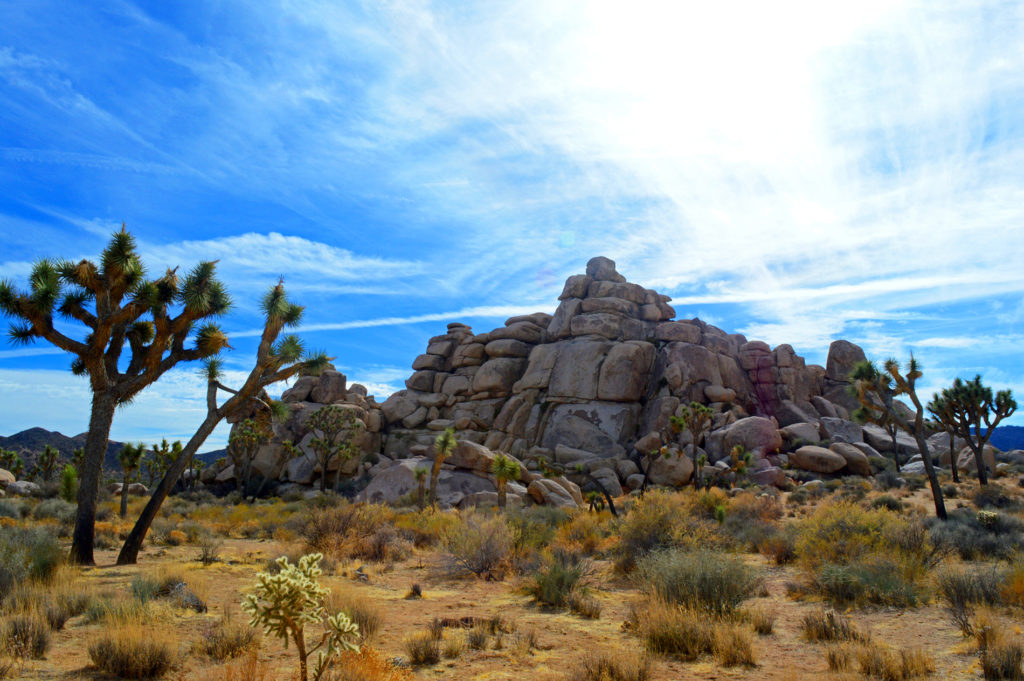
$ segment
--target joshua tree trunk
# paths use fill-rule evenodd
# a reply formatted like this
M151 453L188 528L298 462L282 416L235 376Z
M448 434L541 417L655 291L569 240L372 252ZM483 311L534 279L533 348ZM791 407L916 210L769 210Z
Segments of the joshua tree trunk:
M506 508L507 498L506 481L501 478L497 478L497 504L499 509L503 510Z
M983 457L983 446L979 446L977 442L972 438L967 438L968 445L971 449L974 455L980 485L985 487L988 483L988 478L987 469ZM979 420L975 425L975 436L981 439L981 424Z
M125 469L123 476L123 481L121 490L120 509L120 516L123 520L127 514L127 501L129 481L129 472Z
M101 473L108 444L108 440L113 418L117 407L117 402L114 396L103 392L98 392L93 395L89 426L81 472L80 485L77 496L78 506L70 556L71 562L83 565L95 565L93 550L95 529L95 519Z
M959 483L958 465L957 454L955 451L955 433L951 432L949 433L950 443L950 448L949 446L953 483Z
M190 465L194 455L213 431L222 417L216 414L212 414L207 417L176 459L170 466L155 489L123 546L117 559L117 565L135 564L143 542L160 507L182 474Z
M901 471L900 464L899 446L897 439L897 432L893 426L890 426L892 429L890 433L892 442L893 456L897 473Z
M422 511L425 507L425 491L426 493L425 484L425 480L422 479L418 481L417 494L417 502L418 508Z

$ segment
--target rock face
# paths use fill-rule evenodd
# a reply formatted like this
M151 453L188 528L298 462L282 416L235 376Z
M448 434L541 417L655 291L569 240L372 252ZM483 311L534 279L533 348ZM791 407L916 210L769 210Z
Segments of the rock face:
M885 452L893 448L882 430L850 423L846 376L865 355L858 346L843 340L831 344L826 367L809 365L788 345L775 346L726 332L697 319L677 321L668 297L624 279L610 258L597 257L588 262L584 273L568 277L553 314L541 312L509 318L501 327L480 334L458 321L427 341L425 352L414 358L405 387L380 404L336 370L300 378L281 397L293 410L287 422L275 427L275 440L261 448L252 466L263 476L310 486L323 476L309 444L314 435L305 425L312 413L326 403L351 409L360 428L359 459L341 467L342 477L373 476L362 497L394 501L415 489L415 462L429 461L438 431L453 427L459 445L444 467L445 504L488 503L494 490L489 468L497 451L518 458L523 468L522 502L564 505L584 503L579 487L595 489L594 478L611 493L636 487L642 456L664 445L684 454L658 458L652 466L650 482L678 487L693 478L689 433L672 434L669 419L694 400L713 409L712 421L700 444L709 465L729 466L729 453L737 444L752 454L758 481L786 486L786 450L791 466L823 474L871 474L863 447ZM569 487L537 474L549 463L563 465ZM911 437L897 440L903 457L917 450ZM465 475L482 482L476 487ZM282 446L287 439L297 450Z

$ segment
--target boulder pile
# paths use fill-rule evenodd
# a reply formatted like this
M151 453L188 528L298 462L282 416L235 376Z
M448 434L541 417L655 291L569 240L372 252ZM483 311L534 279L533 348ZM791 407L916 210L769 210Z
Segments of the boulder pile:
M729 471L731 450L738 444L753 455L748 474L759 484L786 487L798 481L821 476L873 474L893 450L892 438L881 428L853 423L846 378L865 352L844 339L832 342L825 367L807 364L788 344L775 346L724 331L698 319L676 320L668 297L625 280L608 257L589 260L585 273L568 277L553 315L543 312L509 318L500 328L478 334L461 322L448 323L445 333L429 339L424 353L416 357L404 388L379 405L360 384L349 385L338 371L300 378L282 397L293 409L287 423L275 427L275 440L261 448L253 465L264 476L307 486L322 476L308 443L315 436L304 426L310 414L325 403L353 410L361 428L360 456L342 466L342 476L370 478L359 498L391 502L416 492L416 468L430 468L436 436L451 427L459 444L441 471L439 499L447 506L493 503L497 496L489 465L498 451L522 462L522 478L508 487L510 504L546 503L561 506L583 505L582 487L597 481L613 496L643 485L646 453L665 445L669 454L651 460L648 484L685 485L695 474L688 433L669 436L669 419L693 401L707 406L714 412L700 450L710 476ZM895 443L904 461L918 454L917 442L902 433ZM949 439L937 433L932 454L949 464ZM230 480L229 469L203 471L204 480ZM301 455L290 459L282 441L296 442ZM551 467L565 473L552 478Z

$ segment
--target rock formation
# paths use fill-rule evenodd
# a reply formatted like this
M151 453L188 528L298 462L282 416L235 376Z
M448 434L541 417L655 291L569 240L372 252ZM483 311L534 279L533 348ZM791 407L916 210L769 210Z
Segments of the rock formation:
M588 262L585 274L569 276L553 315L542 312L509 318L502 327L479 334L463 323L448 323L446 333L429 339L425 352L414 359L406 387L379 405L360 384L350 385L339 371L299 379L281 398L293 408L289 421L275 427L276 439L261 449L252 466L263 475L307 486L322 475L310 450L306 419L323 404L337 404L354 411L361 426L361 457L342 466L342 475L371 478L360 498L390 502L416 491L415 468L431 465L433 440L447 427L455 430L459 450L444 466L440 497L446 505L492 503L496 496L488 465L495 452L503 452L523 462L524 478L509 487L509 503L583 504L580 487L597 479L613 495L642 485L643 456L665 443L671 456L654 459L649 475L651 484L683 485L694 475L688 434L662 443L671 417L693 400L709 406L715 413L702 447L709 475L728 470L730 451L738 444L754 456L748 474L761 485L788 486L793 478L821 475L869 475L893 445L884 430L851 422L846 376L865 353L856 345L839 339L830 346L826 367L809 365L788 345L771 346L696 320L675 320L669 297L625 280L610 259L599 257ZM896 441L904 458L917 453L916 441L903 435ZM536 472L549 464L562 465L567 477L545 478ZM289 459L282 441L295 442L302 455ZM203 473L210 480L230 479L224 470Z

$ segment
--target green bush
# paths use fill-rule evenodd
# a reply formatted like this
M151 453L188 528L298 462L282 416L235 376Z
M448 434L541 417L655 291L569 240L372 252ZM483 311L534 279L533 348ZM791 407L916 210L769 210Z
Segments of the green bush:
M979 514L966 509L956 509L948 514L948 519L944 522L934 518L928 520L929 538L936 547L956 552L963 560L988 559L1011 560L1024 549L1024 523L1014 517L999 513L980 519Z
M751 595L758 581L754 570L739 560L720 553L705 551L690 551L672 549L653 552L638 563L638 579L640 588L667 603L684 605L716 614L731 613L740 603Z
M23 506L14 500L0 499L0 517L5 517L15 519L21 519L23 516Z
M479 577L499 576L507 566L512 548L512 538L508 528L503 519L497 517L482 519L468 517L463 525L447 530L442 539L442 545L446 553L446 566L450 574L471 573Z
M60 498L69 503L75 503L79 485L77 469L72 464L67 464L62 468L59 486L59 494Z
M0 600L11 591L14 585L29 579L44 581L50 579L64 560L64 554L55 537L43 528L9 527L0 532Z
M815 581L816 585L824 597L835 605L870 604L904 608L916 606L920 600L920 593L916 584L902 575L900 566L884 558L879 558L869 561L860 561L846 565L827 564L820 569Z
M36 505L32 512L32 517L36 519L54 519L62 523L69 523L74 520L77 506L60 498L54 498L45 500Z
M873 509L884 508L891 511L900 512L905 508L902 502L891 494L883 494L873 499L869 504L869 508Z
M525 589L537 603L560 608L568 605L570 596L575 592L585 588L585 581L590 571L590 566L588 561L575 554L563 551L555 551L545 561L542 567L533 574Z

